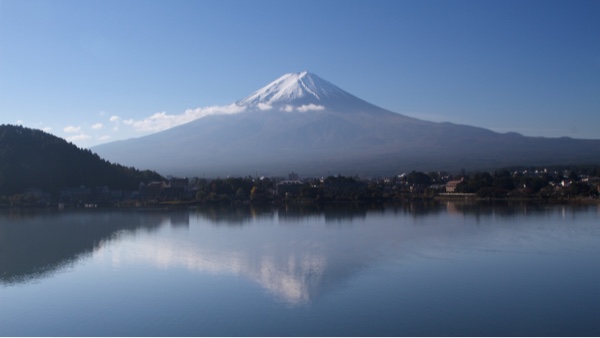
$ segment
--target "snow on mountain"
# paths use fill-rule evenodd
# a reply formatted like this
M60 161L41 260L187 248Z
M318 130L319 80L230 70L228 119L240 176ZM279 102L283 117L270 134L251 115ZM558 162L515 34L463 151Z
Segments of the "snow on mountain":
M328 109L339 110L344 110L360 108L367 109L373 109L374 106L352 95L333 84L325 80L310 72L304 71L299 73L289 73L284 75L243 99L236 102L237 105L246 107L250 110L269 110L274 109L287 112L295 111L299 112L316 111Z

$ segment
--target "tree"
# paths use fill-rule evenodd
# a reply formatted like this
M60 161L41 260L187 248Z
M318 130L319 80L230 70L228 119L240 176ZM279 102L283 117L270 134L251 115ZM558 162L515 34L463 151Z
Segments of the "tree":
M422 172L419 172L413 171L407 175L407 180L409 184L414 185L423 186L427 186L431 185L432 180L430 176Z
M240 188L237 189L235 196L235 200L242 201L242 200L246 200L248 198L248 194L244 191L244 189L240 187Z
M456 191L464 193L477 193L481 189L485 187L491 187L495 179L487 172L481 173L476 173L466 178L459 184L457 186Z
M568 178L571 182L575 182L579 181L579 176L575 171L571 170L571 172L569 174Z
M495 172L494 175L493 179L493 183L492 185L497 188L507 190L509 191L515 189L515 186L512 175L506 170L500 170L502 171Z
M19 126L0 125L0 194L12 194L22 192L29 188L33 187L55 194L62 189L84 185L89 187L104 186L114 189L137 189L140 182L147 182L163 179L159 174L149 171L140 171L134 168L129 168L103 160L88 149L81 149L62 139L39 130L30 129Z

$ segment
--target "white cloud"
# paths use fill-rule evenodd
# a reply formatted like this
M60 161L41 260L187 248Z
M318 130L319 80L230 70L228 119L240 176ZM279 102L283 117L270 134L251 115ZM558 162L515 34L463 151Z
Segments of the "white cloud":
M257 106L259 110L263 111L270 110L272 109L272 105L271 105L267 103L261 103L263 102L259 103L258 104Z
M82 133L77 135L66 137L65 139L70 142L82 141L87 140L91 138L92 137L84 133Z
M92 129L97 130L101 129L103 128L103 124L101 123L97 123L93 125L92 124Z
M291 112L295 111L300 112L316 111L320 111L325 109L325 107L321 105L316 105L311 103L311 104L299 106L300 107L295 107L291 105L287 105L281 108L281 111L287 112Z
M243 112L246 108L235 104L224 106L214 106L192 109L187 109L184 113L176 115L171 115L164 112L156 113L149 117L142 120L132 120L134 119L123 120L123 123L127 125L132 126L135 130L145 132L155 132L165 130L175 126L180 125L205 116L212 115L225 115Z
M18 125L22 125L23 124L23 120L17 120L16 123Z
M112 124L113 123L112 131L115 132L117 132L119 129L120 122L121 120L119 116L114 115L109 118L109 120Z
M48 133L52 131L52 128L50 127L45 127L41 129L43 130L43 131Z
M321 111L325 109L325 107L321 105L317 105L310 103L312 104L304 105L303 105L297 108L297 111L301 112L314 111Z
M67 133L79 133L81 131L81 127L79 126L71 126L71 125L64 128L63 131Z

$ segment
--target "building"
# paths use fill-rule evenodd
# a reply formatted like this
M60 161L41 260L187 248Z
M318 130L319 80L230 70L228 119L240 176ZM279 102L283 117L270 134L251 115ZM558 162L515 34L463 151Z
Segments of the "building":
M154 181L147 184L141 183L139 189L139 195L141 199L152 199L159 198L163 195L163 190L167 187L167 183L160 181Z
M446 192L447 193L452 193L456 192L456 189L459 183L463 182L463 178L459 179L461 180L453 180L446 183L446 188L445 186Z
M277 195L282 196L299 195L304 184L302 181L298 180L286 180L279 182L276 187L276 191Z

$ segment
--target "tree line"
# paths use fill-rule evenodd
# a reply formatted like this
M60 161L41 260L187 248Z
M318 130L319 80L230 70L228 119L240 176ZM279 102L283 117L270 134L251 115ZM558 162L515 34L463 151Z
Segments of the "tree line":
M465 176L462 182L457 185L456 192L473 193L482 198L502 198L515 197L546 199L558 199L578 197L588 197L597 198L599 194L598 188L599 184L600 169L596 166L581 167L576 170L566 170L544 171L532 174L525 171L516 171L502 170L491 172L480 172Z
M486 199L503 199L507 198L549 200L554 201L577 198L586 198L599 199L600 166L579 167L577 171L571 170L565 175L564 168L549 172L505 169L491 172L464 173L452 175L442 172L421 172L413 171L408 174L385 178L363 178L337 175L320 178L310 178L294 184L293 189L280 185L281 180L262 178L244 177L208 180L204 179L191 179L190 184L195 193L188 198L190 202L199 204L273 203L379 203L420 199L433 199L446 192L446 184L451 180L461 180L454 192L472 194L476 197Z
M88 149L82 149L62 139L42 131L13 125L0 125L0 195L8 196L26 191L31 188L40 189L55 195L63 188L85 186L91 187L106 186L112 189L137 189L140 182L147 182L163 179L161 175L149 170L141 171L134 168L111 163L103 159Z

